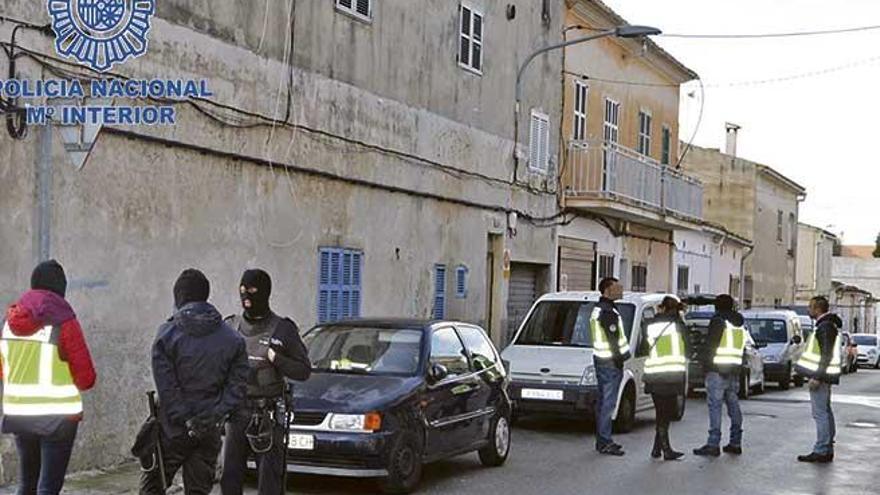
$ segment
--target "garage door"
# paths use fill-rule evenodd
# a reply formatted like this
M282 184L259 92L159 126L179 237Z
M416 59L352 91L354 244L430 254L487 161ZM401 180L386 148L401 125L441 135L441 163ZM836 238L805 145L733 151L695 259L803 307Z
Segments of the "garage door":
M534 302L538 298L537 281L540 266L536 265L511 263L510 280L507 308L508 319L506 343L512 338Z
M593 288L595 256L595 243L571 238L559 237L559 260L558 291L588 291Z

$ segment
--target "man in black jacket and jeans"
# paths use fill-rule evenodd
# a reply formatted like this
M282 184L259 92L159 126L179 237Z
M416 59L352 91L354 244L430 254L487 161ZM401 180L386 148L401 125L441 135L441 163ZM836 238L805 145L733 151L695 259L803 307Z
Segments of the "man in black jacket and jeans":
M279 495L284 492L285 466L285 437L289 431L286 421L292 401L286 380L304 381L310 377L311 364L295 323L291 319L278 316L270 309L271 279L267 272L257 269L244 271L239 288L243 314L228 317L226 321L245 339L250 367L247 385L247 398L233 414L226 426L226 439L221 487L223 495L241 495L247 460L252 455L256 463L258 474L258 494L263 495Z
M843 323L837 315L830 313L830 306L828 300L820 295L810 300L809 313L816 321L815 330L809 339L804 353L798 362L798 373L808 377L812 412L817 428L817 441L812 452L798 457L798 462L827 463L833 461L834 453L833 447L836 430L835 421L831 405L831 384L839 384L840 366L840 341L838 329Z
M220 425L245 397L248 365L244 340L222 321L220 313L207 301L210 291L209 282L199 270L188 269L181 274L174 286L175 314L160 327L152 351L152 367L159 398L160 440L164 458L164 483L158 469L142 474L140 493L146 495L164 494L163 486L169 486L177 471L182 467L186 495L205 495L210 494L214 481L216 463L221 447Z
M738 399L740 374L742 366L742 358L739 354L735 359L736 363L719 364L719 351L726 330L735 333L737 329L742 329L744 322L743 316L735 310L735 301L730 295L722 294L715 298L715 313L710 322L705 345L701 358L705 379L710 426L707 444L693 451L695 455L718 457L721 452L720 444L721 440L722 407L726 405L731 424L729 442L723 449L726 453L738 455L742 453L742 431L743 418Z

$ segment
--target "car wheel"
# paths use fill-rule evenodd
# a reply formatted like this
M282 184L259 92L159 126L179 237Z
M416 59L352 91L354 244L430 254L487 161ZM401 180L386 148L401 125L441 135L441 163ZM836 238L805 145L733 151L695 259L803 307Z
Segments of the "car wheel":
M503 465L506 461L509 455L511 443L511 433L509 420L503 415L499 414L490 425L488 436L488 442L486 446L478 451L479 458L482 464L487 467L497 467Z
M751 389L750 380L750 370L746 369L741 372L740 377L740 390L738 395L740 399L744 400L748 400L750 396Z
M676 409L675 414L673 418L674 421L681 421L685 413L686 406L687 400L686 396L682 395L678 395L676 402Z
M790 363L789 363L783 375L784 377L779 383L779 388L782 390L789 390L791 385L792 373L792 367Z
M878 358L874 365L874 369L880 369L880 357L878 357Z
M628 433L634 428L635 420L635 400L633 390L631 386L627 386L622 397L619 405L617 417L613 424L615 432L622 433Z
M412 492L419 483L422 471L422 458L420 445L412 434L402 433L396 439L390 454L387 468L389 476L380 480L380 487L383 493L392 494L404 494Z
M858 365L856 361L853 361L852 365L851 366L851 371L852 373L856 373L858 370Z

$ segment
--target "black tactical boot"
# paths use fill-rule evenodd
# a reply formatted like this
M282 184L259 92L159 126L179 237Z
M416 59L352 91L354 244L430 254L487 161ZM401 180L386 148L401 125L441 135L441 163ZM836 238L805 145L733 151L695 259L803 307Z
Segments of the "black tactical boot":
M657 459L661 458L662 448L662 440L660 431L658 429L655 434L654 444L651 453L651 457Z
M673 450L670 443L669 436L669 432L668 427L662 430L661 436L663 455L664 460L668 461L671 460L676 460L684 456L684 453Z

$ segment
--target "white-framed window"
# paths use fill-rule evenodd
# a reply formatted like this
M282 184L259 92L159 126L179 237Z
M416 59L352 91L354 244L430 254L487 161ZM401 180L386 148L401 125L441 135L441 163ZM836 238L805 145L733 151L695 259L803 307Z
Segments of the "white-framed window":
M664 124L662 127L661 138L661 163L665 165L669 165L671 156L671 130L668 125Z
M574 107L573 130L572 139L583 141L586 137L587 116L588 98L588 86L584 81L576 80L574 87Z
M550 125L549 115L533 109L531 113L530 129L529 166L533 169L546 172L549 168Z
M344 12L358 18L368 21L372 19L372 0L335 0L337 10Z
M607 97L605 103L604 130L604 141L607 143L619 143L619 125L620 103Z
M638 140L638 152L645 156L650 156L652 133L652 117L650 113L644 110L640 110L638 116L639 125Z
M689 287L689 266L683 265L679 265L677 275L677 294L682 295L687 294Z
M483 44L484 18L483 13L465 4L460 4L460 37L458 61L461 66L467 69L481 74L483 66Z

